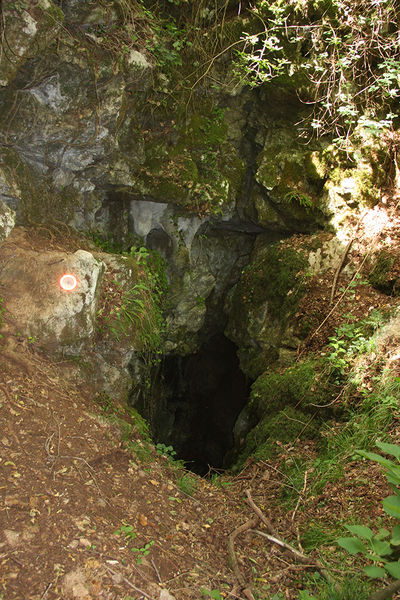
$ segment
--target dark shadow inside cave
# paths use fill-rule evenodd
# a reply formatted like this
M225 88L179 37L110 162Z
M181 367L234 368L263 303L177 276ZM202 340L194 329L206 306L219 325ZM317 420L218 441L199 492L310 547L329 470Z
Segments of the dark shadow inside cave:
M159 388L161 397L151 419L153 434L155 442L173 446L178 458L184 460L188 468L201 475L207 474L210 468L223 468L229 466L224 459L233 446L233 428L240 412L246 404L249 393L249 382L240 369L235 345L222 334L216 334L201 347L198 353L183 357L174 355L165 357L160 372Z

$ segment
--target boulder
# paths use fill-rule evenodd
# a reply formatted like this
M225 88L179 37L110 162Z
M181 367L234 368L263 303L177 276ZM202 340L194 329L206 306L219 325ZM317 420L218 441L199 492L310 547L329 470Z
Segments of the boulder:
M308 264L306 255L301 248L293 248L286 244L278 243L272 244L267 236L260 235L257 240L248 266L242 270L241 278L228 297L224 311L230 316L224 334L239 347L238 353L241 368L250 378L255 378L264 371L266 367L278 359L281 345L286 344L292 318L296 311L299 302L305 290L305 275ZM291 340L290 345L296 349L299 340Z
M79 250L72 254L51 250L38 251L31 248L24 237L23 232L15 230L15 235L11 235L3 247L0 259L0 279L7 312L11 314L18 338L34 341L43 349L58 354L79 354L94 334L94 327L101 283L105 265L86 250ZM70 291L63 290L60 285L60 277L67 272L76 276L77 283L76 288Z

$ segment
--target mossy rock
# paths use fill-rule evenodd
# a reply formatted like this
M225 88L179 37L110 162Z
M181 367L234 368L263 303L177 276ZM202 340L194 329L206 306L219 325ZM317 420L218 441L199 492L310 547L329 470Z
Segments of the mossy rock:
M320 375L321 363L316 360L308 360L308 361L291 366L282 372L276 371L266 371L256 379L251 388L249 408L254 418L261 419L267 414L274 414L289 405L294 407L301 406L302 411L313 413L315 404L321 405L330 403L337 391L327 379L321 379Z
M307 263L305 255L290 248L283 247L279 244L272 244L266 250L242 275L240 286L244 302L248 305L259 306L267 300L269 314L274 318L278 318L291 312L296 308L304 288L303 274Z
M258 157L258 169L255 177L258 183L268 191L268 197L274 208L278 210L281 217L289 227L299 227L303 230L312 231L320 224L324 224L327 219L323 213L321 201L323 188L327 177L327 172L321 157L321 152L316 150L311 151L299 146L291 130L286 127L281 127L269 136L262 151Z
M267 412L274 413L286 405L296 405L301 403L303 408L308 405L314 400L316 395L314 386L316 377L316 372L313 364L308 362L288 368L284 373L273 373L265 372L256 380L252 386L250 398L250 405L254 413L260 418ZM320 400L322 390L318 390L318 395Z
M250 422L258 424L247 434L243 447L237 450L237 458L234 462L233 470L237 470L242 466L249 456L253 456L258 460L266 460L275 454L278 448L276 441L283 444L293 442L297 439L318 439L320 427L324 419L331 415L330 408L319 409L317 416L315 405L326 404L328 407L337 392L328 381L322 380L319 374L320 366L317 361L310 360L291 367L282 372L264 372L252 385L249 404L247 409Z
M293 442L297 439L313 439L318 436L319 428L319 423L315 420L311 421L310 416L302 411L289 405L274 415L267 414L250 432L247 436L244 447L232 468L234 472L238 470L243 466L248 457L252 456L257 460L267 460L276 455L279 446L276 442L284 444Z
M59 32L64 18L62 10L52 2L45 0L39 0L35 3L15 2L4 3L2 18L7 30L7 48L2 51L0 58L0 83L3 87L11 82L20 68L30 59L35 56L53 41Z
M229 205L233 204L238 196L242 187L244 172L244 164L233 146L227 139L228 126L224 118L224 110L216 108L211 101L202 99L188 115L180 103L169 108L174 111L175 116L173 120L165 113L166 107L158 107L153 118L160 120L159 125L143 137L144 157L140 164L128 160L132 185L138 192L161 202L168 202L182 207L187 211L204 216L208 214L219 214ZM142 106L134 108L139 122L146 117L148 106L145 101Z
M334 214L334 220L340 225L341 220L340 213L344 219L350 210L362 206L373 207L379 202L380 190L387 180L388 176L388 166L391 162L387 147L382 140L372 135L361 128L357 128L354 136L352 136L351 145L344 150L334 145L327 146L322 153L321 157L329 176L325 188L328 205L326 210Z
M240 347L238 353L242 370L254 380L259 375L278 358L280 345L291 318L295 313L306 288L306 271L308 263L304 253L279 243L272 244L260 239L253 254L253 259L249 266L243 270L240 280L231 295L229 301L229 321L225 334Z
M17 202L16 211L18 224L31 225L42 223L69 223L82 203L82 199L76 189L71 185L61 190L55 190L51 180L36 173L33 168L23 161L14 149L6 149L0 153L0 181L4 182L11 191ZM89 205L88 199L91 195L86 193L85 200L86 204Z
M398 296L400 293L400 274L398 271L398 257L393 255L389 250L382 250L376 257L370 273L368 277L369 282L372 286L386 294L394 296Z
M240 348L237 353L241 370L252 380L256 378L268 367L276 362L279 358L279 344L272 342L264 347L260 347L248 346Z

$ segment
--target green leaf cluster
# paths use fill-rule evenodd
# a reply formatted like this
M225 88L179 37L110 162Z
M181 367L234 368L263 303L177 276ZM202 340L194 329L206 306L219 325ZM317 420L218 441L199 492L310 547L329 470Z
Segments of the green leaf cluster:
M335 378L337 383L340 383L340 379L348 372L352 365L352 361L356 356L374 349L374 340L371 335L379 326L382 322L382 317L377 310L367 318L357 323L353 322L353 315L346 315L346 321L335 330L335 335L328 338L329 339L328 352L325 358L330 370L331 375ZM365 285L362 280L352 281L353 285L348 286L352 295L357 285Z
M156 445L156 449L157 453L163 456L166 456L167 458L174 459L177 453L174 451L173 446L169 445L168 446L163 443L157 443Z
M120 528L115 531L114 532L115 535L123 535L125 539L128 539L133 540L136 536L133 525L129 525L128 523L124 522L122 523L124 523Z
M203 597L208 597L214 600L223 600L223 597L218 589L208 590L205 588L200 588L201 593Z
M136 562L138 563L136 564L141 564L144 557L148 556L150 553L152 547L155 543L154 540L149 541L151 542L146 543L143 547L138 548L134 547L130 550L135 553L136 553L137 557Z

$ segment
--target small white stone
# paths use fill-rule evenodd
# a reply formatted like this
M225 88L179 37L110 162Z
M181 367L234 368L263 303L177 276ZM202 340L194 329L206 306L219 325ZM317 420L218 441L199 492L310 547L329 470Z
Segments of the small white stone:
M145 69L151 67L151 65L147 60L145 56L139 52L135 50L131 50L129 54L128 62L129 64L133 64L140 67Z

